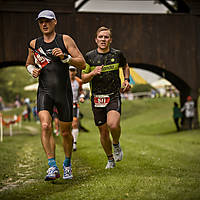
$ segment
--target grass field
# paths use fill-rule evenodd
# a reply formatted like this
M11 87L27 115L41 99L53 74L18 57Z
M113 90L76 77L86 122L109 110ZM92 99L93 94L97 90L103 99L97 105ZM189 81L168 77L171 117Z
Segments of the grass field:
M74 179L65 181L61 178L53 182L45 182L44 179L48 167L46 158L40 141L39 126L33 123L26 122L23 127L22 131L12 137L8 136L4 138L4 142L0 144L0 200L24 199L65 200L71 199L76 200L96 200L94 199L109 200L200 200L200 130L184 131L177 133L172 118L172 108L174 99L166 98L160 99L147 99L131 101L123 101L122 119L121 123L122 129L121 143L124 153L123 161L117 163L116 168L109 170L104 169L107 161L102 148L100 144L98 131L94 124L89 102L81 106L81 110L84 114L83 125L91 131L89 133L81 132L78 141L78 151L73 153L73 171ZM62 137L56 137L57 148L56 150L57 158L56 156L57 163L62 175L62 163L64 159L64 155L62 147ZM26 127L34 126L35 131L32 132Z

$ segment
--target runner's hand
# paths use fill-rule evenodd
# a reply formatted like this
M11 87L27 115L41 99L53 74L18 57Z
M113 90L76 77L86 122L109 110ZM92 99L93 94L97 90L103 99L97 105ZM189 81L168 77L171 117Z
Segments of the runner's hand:
M96 75L100 75L103 67L103 65L99 66L98 66L92 71L94 76Z
M36 68L33 70L33 72L32 76L35 78L37 78L40 74L40 69Z
M122 92L126 92L129 91L129 90L131 87L128 81L126 80L125 80L122 85Z
M64 54L60 48L54 48L52 51L52 55L58 57L60 57L61 60L64 59Z

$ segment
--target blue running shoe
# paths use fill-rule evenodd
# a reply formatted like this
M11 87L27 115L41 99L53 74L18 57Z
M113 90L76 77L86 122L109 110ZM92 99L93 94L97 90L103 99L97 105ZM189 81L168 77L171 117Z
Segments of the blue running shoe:
M72 170L71 166L66 167L66 166L63 165L64 174L63 175L63 179L72 179L72 177L73 179Z
M56 167L51 167L47 170L47 174L45 178L45 181L49 181L54 180L60 177L59 169Z

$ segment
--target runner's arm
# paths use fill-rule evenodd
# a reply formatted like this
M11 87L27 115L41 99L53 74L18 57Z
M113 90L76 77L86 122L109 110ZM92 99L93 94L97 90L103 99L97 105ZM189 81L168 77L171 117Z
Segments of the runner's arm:
M127 64L123 67L123 71L124 79L129 79L130 75L130 70L128 64Z
M65 46L67 49L71 57L69 61L69 64L76 67L80 69L85 69L86 65L85 60L82 54L79 50L76 44L73 39L69 36L67 35L63 35L63 38Z
M90 82L93 78L95 76L101 74L101 71L103 67L103 65L101 66L94 67L96 68L90 72L86 74L87 73L82 72L82 79L83 83L85 83Z
M84 99L85 97L84 92L82 86L82 80L77 76L75 76L75 80L77 81L79 85L78 90L79 101L82 103L84 103Z
M123 68L124 81L123 84L123 90L122 91L124 92L129 90L130 88L129 80L130 74L130 70L128 65L126 62L126 64Z
M28 54L26 62L26 65L25 65L27 69L28 72L35 78L37 78L38 77L40 73L40 69L36 68L35 65L34 55L33 51L29 48L28 49ZM31 48L32 47L36 45L35 44L36 40L32 40L30 43Z
M85 98L84 100L85 97L84 92L82 86L82 81L80 78L79 87L79 101L82 103L84 103Z

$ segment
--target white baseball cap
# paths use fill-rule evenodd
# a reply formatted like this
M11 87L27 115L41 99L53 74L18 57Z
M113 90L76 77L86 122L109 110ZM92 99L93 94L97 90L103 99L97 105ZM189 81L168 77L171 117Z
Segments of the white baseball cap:
M39 13L37 19L36 17L36 21L41 18L52 19L56 19L56 17L53 11L49 10L44 10Z
M69 66L69 70L76 70L76 67L72 66Z

